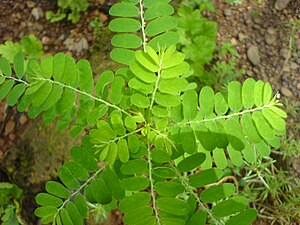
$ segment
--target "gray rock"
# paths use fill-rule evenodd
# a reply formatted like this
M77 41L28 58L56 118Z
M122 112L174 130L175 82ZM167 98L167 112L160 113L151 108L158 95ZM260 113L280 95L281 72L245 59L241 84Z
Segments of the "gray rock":
M77 51L79 53L84 50L88 50L89 48L89 46L86 38L82 37L79 41L75 41L74 38L69 38L71 37L67 38L64 42L65 47L66 46L69 51Z
M232 11L229 9L225 9L224 11L224 15L227 16L231 16L232 15Z
M293 62L291 62L290 65L290 69L292 70L296 70L300 67L299 66L297 63Z
M287 58L289 54L289 50L285 48L281 48L283 49L280 49L280 54L283 58Z
M250 62L254 65L259 65L261 61L260 58L259 50L257 46L252 45L252 46L249 47L247 51L247 56Z
M238 36L239 41L244 41L247 37L247 36L241 33L239 33Z
M263 21L261 17L259 16L253 16L253 22L258 25L262 25L263 23Z
M38 20L43 17L44 17L44 13L42 9L39 7L34 8L32 9L31 13L36 20Z
M282 10L286 8L287 7L291 0L276 0L275 5L275 9L278 10Z
M268 45L273 44L276 40L276 36L274 35L272 35L268 33L266 33L265 36L265 40Z
M293 95L292 91L288 88L286 87L281 87L280 91L284 96L288 97L292 97Z
M271 27L270 27L268 28L267 29L267 33L271 35L276 35L276 33L277 33L275 29Z
M27 1L26 4L28 8L33 8L35 6L35 2L31 1Z

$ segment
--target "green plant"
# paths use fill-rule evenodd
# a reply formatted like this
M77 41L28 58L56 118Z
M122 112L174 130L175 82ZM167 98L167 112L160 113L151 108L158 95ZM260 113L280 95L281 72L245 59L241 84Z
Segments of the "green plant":
M251 165L247 168L247 174L245 178L243 178L243 195L248 198L251 203L260 213L260 217L269 220L273 224L278 223L282 225L287 224L299 224L300 196L299 187L300 183L299 179L285 171L276 167L273 160L273 162L262 163L261 165ZM259 177L255 175L255 169L259 173Z
M89 6L89 4L87 0L57 0L57 4L59 8L57 12L55 13L51 11L47 11L46 14L46 19L50 21L51 22L57 22L65 18L66 18L73 23L77 23L79 21L80 17L80 13L86 11Z
M100 22L98 17L97 17L95 17L94 20L89 23L89 27L90 26L94 28L93 34L96 36L99 36L101 32L101 28L103 27L103 23L101 21Z
M20 218L18 215L18 211L20 210L19 201L21 199L22 195L22 191L17 185L5 182L0 182L0 220L2 225L19 225Z
M213 54L216 49L217 25L216 23L205 18L201 14L201 9L195 9L191 7L183 5L178 11L178 27L177 29L180 36L179 46L179 50L185 54L187 60L193 69L194 75L200 78L199 80L203 80L207 79L207 75L205 65L209 64L213 58Z
M205 2L197 3L186 1L184 5L178 9L178 17L179 23L177 28L180 36L180 40L178 46L179 50L185 53L186 59L191 66L194 76L190 81L196 81L200 87L205 86L211 86L214 90L221 91L229 82L242 75L245 71L241 70L237 71L236 66L236 62L238 55L233 45L228 41L224 42L221 46L216 46L217 28L217 24L214 22L207 19L201 15L206 8L200 6ZM219 60L216 56L226 56L227 60ZM205 1L207 4L212 2L210 1Z
M38 58L42 56L43 55L42 44L37 38L37 37L31 34L32 35L22 37L19 44L19 42L14 43L11 41L7 41L3 44L0 45L0 56L1 56L7 59L12 63L15 55L20 52L24 53L26 57L27 58L31 59L32 58Z
M63 129L71 125L70 135L77 136L85 129L92 127L82 141L82 145L73 147L70 151L72 160L65 163L57 172L61 182L51 181L46 182L46 192L37 195L36 200L40 207L35 210L35 215L41 218L41 223L64 224L83 224L83 220L88 217L88 209L107 205L111 209L118 208L124 215L124 224L193 225L203 225L207 224L246 225L251 224L256 218L256 210L248 208L247 198L238 195L235 185L225 182L222 170L226 168L228 162L226 154L235 166L241 166L244 160L250 163L256 162L258 156L270 156L270 145L278 141L278 135L284 134L286 113L278 107L282 105L273 97L270 83L247 79L244 84L234 81L228 84L228 94L216 93L209 87L203 87L200 92L195 91L197 84L193 82L188 82L187 78L193 75L189 70L189 64L184 61L186 54L176 51L176 45L179 39L178 33L172 31L177 25L177 20L171 16L174 11L167 1L151 0L128 0L111 6L110 15L118 17L110 22L109 28L117 33L112 39L113 48L110 58L126 66L115 71L104 71L94 86L93 75L88 61L83 59L76 63L74 59L61 53L51 56L45 56L40 61L31 59L25 71L23 54L17 54L14 58L14 76L8 60L1 58L0 99L6 98L8 105L16 105L19 112L28 109L28 115L33 119L41 113L46 124L56 119L58 128Z

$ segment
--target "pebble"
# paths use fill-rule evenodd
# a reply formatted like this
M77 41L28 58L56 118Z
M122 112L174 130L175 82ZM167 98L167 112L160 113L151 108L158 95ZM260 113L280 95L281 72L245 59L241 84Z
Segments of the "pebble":
M225 9L224 11L224 15L227 16L228 16L232 15L232 11L229 9Z
M44 17L44 13L42 9L39 7L35 8L33 8L31 12L31 13L36 20L38 20L43 17Z
M28 8L33 8L35 6L35 2L31 1L27 1L26 4Z
M239 33L238 36L239 41L244 41L247 37L247 36L241 33Z
M9 139L12 141L14 141L16 137L17 136L13 133L9 134Z
M254 16L253 18L253 22L258 25L262 25L263 23L263 21L261 17L259 16Z
M247 51L247 56L250 62L254 65L259 65L261 61L260 59L259 50L257 46L252 45L252 46L249 47Z
M289 54L289 50L284 48L280 49L280 54L283 58L287 58Z
M293 96L293 94L291 90L289 88L285 87L281 87L280 92L287 97L289 97Z
M287 7L291 0L276 0L275 5L275 9L278 10L283 10Z
M274 35L272 35L268 33L266 33L265 36L265 40L268 45L270 45L276 42L276 36Z
M268 28L267 29L268 34L272 35L276 35L276 30L274 28L270 27Z
M236 38L232 38L231 40L231 44L235 46L239 43L238 42Z
M299 83L296 85L297 89L299 89L300 91L300 83Z
M41 40L41 41L43 45L47 45L50 44L51 39L49 37L45 36L43 36Z
M296 70L300 67L299 66L297 63L293 62L291 62L290 65L290 69L292 70Z
M5 128L5 133L4 131L5 135L6 136L12 132L14 130L15 126L15 121L11 120L10 120L6 123Z
M21 125L24 125L28 120L27 115L26 117L23 113L23 115L21 115L19 121Z

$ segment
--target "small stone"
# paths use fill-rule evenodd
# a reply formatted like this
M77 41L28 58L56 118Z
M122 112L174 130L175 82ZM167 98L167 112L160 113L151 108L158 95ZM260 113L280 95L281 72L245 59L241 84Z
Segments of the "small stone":
M230 16L232 13L233 12L229 9L225 9L224 12L225 17L226 16Z
M269 27L268 29L267 27L267 32L271 35L275 35L276 34L276 30L273 28Z
M232 38L231 40L231 44L235 46L239 43L238 42L236 38Z
M5 128L5 133L4 131L5 135L6 136L12 132L14 130L15 126L15 122L12 120L10 120L6 123Z
M263 21L261 17L259 16L254 16L253 18L253 22L258 25L262 25L263 23Z
M43 36L41 40L43 45L47 45L50 44L51 39L49 37L45 36Z
M275 5L275 9L278 10L283 10L287 7L291 0L276 0Z
M280 54L283 58L287 58L289 54L289 50L284 48L280 49Z
M285 87L281 87L280 92L287 97L289 97L293 96L293 94L289 88Z
M253 28L257 30L261 29L261 26L257 24L255 24L254 23Z
M13 133L9 134L9 139L12 141L14 141L16 137L17 136Z
M300 91L300 83L299 83L296 85L297 89L299 89Z
M101 12L99 16L99 21L103 23L103 22L107 21L108 17L106 14Z
M35 6L35 2L31 1L27 1L26 4L28 8L33 8Z
M26 117L23 113L23 115L21 115L19 121L21 125L24 125L28 120L27 115Z
M238 36L239 41L244 41L247 37L247 36L241 33L239 33Z
M261 61L260 59L259 50L257 46L252 45L252 46L249 47L247 51L247 56L250 62L254 65L259 65Z
M39 7L35 8L33 8L31 12L31 13L36 20L38 20L44 16L44 14L43 10Z
M297 63L293 62L291 62L290 65L290 69L292 70L296 70L300 67L299 66Z
M65 39L65 34L61 34L58 39L60 41L64 41Z
M275 43L276 39L276 36L274 35L272 35L268 33L266 33L265 36L265 40L268 45L272 45L271 44Z

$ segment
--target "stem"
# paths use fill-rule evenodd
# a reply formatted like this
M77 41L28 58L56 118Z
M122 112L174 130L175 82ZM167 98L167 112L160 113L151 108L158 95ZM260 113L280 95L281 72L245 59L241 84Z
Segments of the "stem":
M143 4L143 0L139 0L140 11L141 25L143 40L143 44L142 42L144 51L145 53L146 51L147 40L145 30L146 23L144 19L144 13Z
M96 97L90 94L83 91L77 89L71 86L63 84L59 82L51 80L52 79L40 78L35 78L35 80L38 80L55 84L62 86L62 87L70 89L80 94L87 96L92 99L96 101L100 102L106 105L106 106L114 108L129 116L132 116L127 112L125 111L121 108L106 101L102 99Z
M54 220L57 217L61 209L63 209L68 202L74 197L86 186L94 179L98 176L100 172L102 172L105 167L100 168L93 176L92 176L87 180L73 193L72 194L69 198L65 200L61 206L62 207L59 207L57 212L54 216Z
M143 128L143 127L139 129L132 132L126 134L122 136L120 136L116 138L104 143L104 145L108 145L114 142L118 142L117 141L133 134L136 133L140 132ZM103 147L103 145L94 145L94 147ZM101 150L98 150L95 154L99 152Z
M197 194L194 192L194 188L190 186L185 176L184 178L181 174L173 164L170 164L172 168L175 172L177 177L181 182L182 184L185 188L187 192L194 196L199 205L200 205L201 209L205 211L210 217L214 222L217 225L222 225L224 224L223 221L220 221L214 217L209 209L205 207L203 203L201 201Z
M270 103L261 107L253 108L255 109L250 109L235 113L231 114L208 119L204 119L197 121L180 122L172 125L173 126L182 126L194 124L199 124L201 123L215 121L223 119L228 119L233 117L242 115L246 113L252 113L256 111L260 111L264 109L265 108L271 108L269 107L277 105L278 102L276 101L271 103Z
M154 90L152 94L151 101L149 109L149 112L152 112L152 109L154 104L155 96L157 92L158 88L158 85L160 80L162 68L163 56L164 56L163 54L165 53L162 53L162 55L160 59L158 72L157 73L157 78L155 84Z
M25 84L26 86L30 86L30 84L25 81L24 80L13 77L4 76L3 74L0 74L0 77L3 77L7 79L11 79L17 82L19 82Z
M152 178L152 169L151 154L150 145L148 141L148 149L147 147L148 153L148 157L147 155L148 161L148 167L150 168L148 168L150 184L151 192L152 202L155 216L157 224L160 225L161 225L161 222L159 216L158 211L156 207L156 201L154 191L154 182Z

